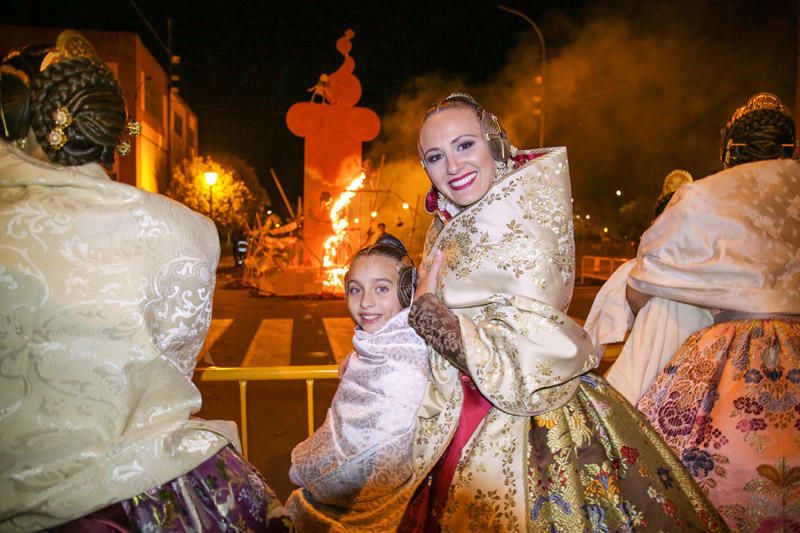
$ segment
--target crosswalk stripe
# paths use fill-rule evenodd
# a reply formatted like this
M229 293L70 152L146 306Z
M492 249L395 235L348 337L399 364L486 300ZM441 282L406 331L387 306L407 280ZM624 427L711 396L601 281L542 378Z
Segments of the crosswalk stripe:
M351 318L345 317L339 317L335 318L322 318L322 320L335 361L338 363L352 351L352 341L355 324Z
M218 340L229 327L233 323L233 319L212 319L206 339L202 348L197 357L197 361L204 360L212 364L213 364L210 354L210 350Z
M279 366L287 366L291 364L292 331L294 319L263 319L250 343L246 354L241 364L244 367Z

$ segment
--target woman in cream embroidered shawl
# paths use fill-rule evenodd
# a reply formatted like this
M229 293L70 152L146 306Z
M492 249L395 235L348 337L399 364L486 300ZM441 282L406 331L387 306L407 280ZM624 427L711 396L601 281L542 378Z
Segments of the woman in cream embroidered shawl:
M0 532L47 530L75 531L100 527L124 530L194 531L225 527L235 530L268 530L268 510L278 502L256 470L239 456L234 425L188 418L200 409L201 397L190 378L209 326L219 244L213 223L177 202L110 180L98 162L110 168L127 118L118 81L81 35L68 31L61 34L55 48L25 50L2 63L0 110L2 121L0 148L0 459Z
M409 321L431 346L432 383L420 413L418 476L430 475L417 491L408 508L401 529L435 531L579 531L617 529L712 530L725 528L689 475L642 416L600 377L587 373L598 362L586 333L565 314L573 289L574 246L571 215L569 171L564 147L520 152L510 146L496 118L466 95L455 93L427 112L420 133L419 152L434 187L431 199L437 213L428 235L424 263L428 273L422 277Z
M641 306L651 295L715 314L712 326L700 321L637 404L691 472L731 528L744 531L800 529L800 301L800 163L791 158L795 148L795 127L791 115L775 95L761 92L736 111L723 133L722 158L727 169L679 189L664 213L644 235L628 282L633 306Z

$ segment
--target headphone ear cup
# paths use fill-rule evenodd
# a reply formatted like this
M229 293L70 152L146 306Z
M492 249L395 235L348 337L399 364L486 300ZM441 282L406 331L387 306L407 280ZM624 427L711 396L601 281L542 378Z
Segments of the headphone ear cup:
M485 110L481 112L481 131L483 136L487 143L490 153L495 161L506 161L510 155L511 149L507 134L496 116Z
M411 301L414 290L416 286L417 276L416 269L411 266L405 266L399 271L398 290L398 295L401 307L405 308L411 305Z

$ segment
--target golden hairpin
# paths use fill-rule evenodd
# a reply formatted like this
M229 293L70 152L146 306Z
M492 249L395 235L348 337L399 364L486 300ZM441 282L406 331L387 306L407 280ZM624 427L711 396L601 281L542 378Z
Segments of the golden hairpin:
M2 121L3 130L6 138L10 138L10 134L8 129L3 107L2 92L2 70L0 70L0 118Z
M65 130L72 122L72 117L68 109L62 106L56 109L52 114L52 116L55 126L49 133L47 137L48 143L53 150L56 151L61 150L68 140L68 137Z
M133 120L129 120L126 126L127 134L132 137L140 135L142 130L141 124L137 121ZM126 139L120 141L116 148L117 152L122 156L125 156L129 154L132 146L130 140Z

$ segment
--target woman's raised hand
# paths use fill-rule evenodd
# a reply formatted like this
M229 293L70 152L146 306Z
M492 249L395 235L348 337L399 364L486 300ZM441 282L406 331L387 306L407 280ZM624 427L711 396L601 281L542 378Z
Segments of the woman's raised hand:
M438 276L442 264L443 258L441 251L437 251L431 263L429 268L425 268L424 263L420 265L419 272L418 270L419 280L415 292L414 301L418 299L423 295L429 293L436 294Z

